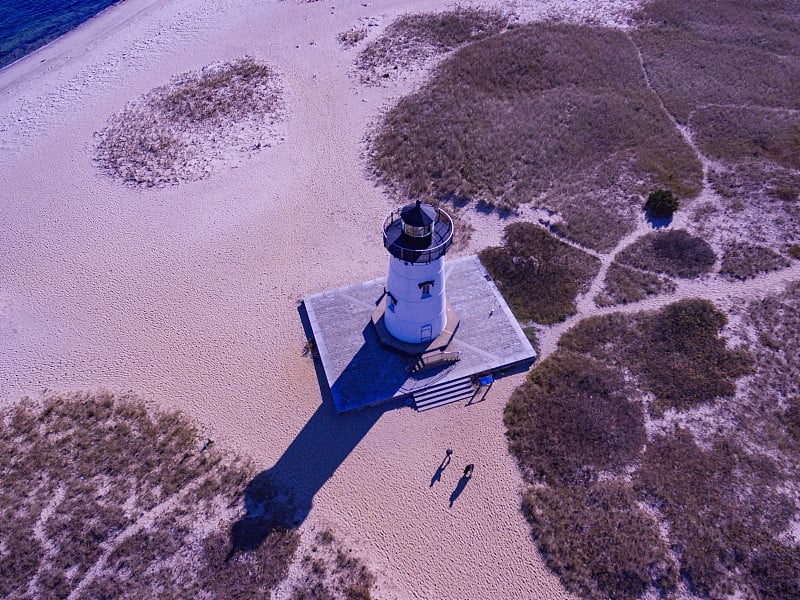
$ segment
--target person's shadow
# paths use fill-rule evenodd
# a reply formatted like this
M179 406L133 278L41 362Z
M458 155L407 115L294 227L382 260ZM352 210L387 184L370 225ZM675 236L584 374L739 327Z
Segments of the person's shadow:
M451 454L447 453L445 457L433 475L431 479L429 487L433 487L435 483L441 480L442 473L446 469L449 464L451 460Z
M460 479L455 489L451 494L449 501L449 507L452 508L453 504L458 498L464 490L471 478L471 473L470 475L464 474Z

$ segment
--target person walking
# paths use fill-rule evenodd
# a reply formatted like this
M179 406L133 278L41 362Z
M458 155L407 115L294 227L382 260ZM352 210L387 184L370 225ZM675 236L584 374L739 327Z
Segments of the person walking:
M472 475L474 470L474 464L469 463L465 468L464 471L464 477L469 478L471 478Z

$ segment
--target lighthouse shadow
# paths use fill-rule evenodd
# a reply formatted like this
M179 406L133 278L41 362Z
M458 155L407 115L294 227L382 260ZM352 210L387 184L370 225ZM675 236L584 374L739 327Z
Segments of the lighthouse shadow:
M337 414L331 394L326 385L320 385L323 401L273 466L257 474L246 486L243 496L245 514L232 525L230 557L237 552L255 550L274 532L296 527L303 523L311 510L315 496L330 479L385 412L404 407L403 401L391 401L380 405ZM320 361L315 359L315 367L321 383L325 381Z

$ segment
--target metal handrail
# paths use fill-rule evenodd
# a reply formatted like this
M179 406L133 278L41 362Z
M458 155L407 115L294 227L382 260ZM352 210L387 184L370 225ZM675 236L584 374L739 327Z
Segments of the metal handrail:
M447 233L443 241L439 244L431 248L419 249L414 249L400 248L401 259L407 252L410 257L417 259L426 255L429 257L426 262L430 262L430 257L436 254L441 255L452 242L453 230L453 221L449 214L438 207L434 207L437 214L437 222L444 222L447 226ZM394 223L401 218L402 207L390 212L385 219L383 225L383 235L384 245L388 250L391 246L388 242L387 229ZM435 233L436 222L433 222L432 235Z

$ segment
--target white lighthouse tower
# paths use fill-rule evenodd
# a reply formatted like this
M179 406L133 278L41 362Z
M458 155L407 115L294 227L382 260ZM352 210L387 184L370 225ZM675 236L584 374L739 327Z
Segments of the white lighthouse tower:
M384 322L386 329L394 338L409 344L422 344L429 343L442 333L447 323L447 302L445 294L444 256L452 243L453 221L446 211L418 201L391 212L384 222L384 246L391 254L385 300Z

